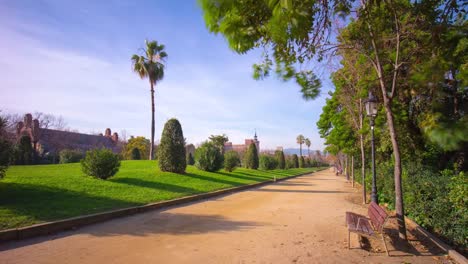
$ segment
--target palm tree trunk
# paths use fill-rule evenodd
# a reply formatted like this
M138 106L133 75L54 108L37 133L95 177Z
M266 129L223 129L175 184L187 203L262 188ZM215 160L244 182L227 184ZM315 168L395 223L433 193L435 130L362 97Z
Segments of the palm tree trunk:
M154 93L154 89L152 81L150 81L151 87L151 105L152 109L151 132L151 143L150 147L149 160L153 160L154 156L154 144L155 126L155 112Z
M302 144L300 144L300 155L302 158Z
M395 192L395 207L397 222L398 222L399 236L402 239L407 240L406 227L404 217L404 206L402 190L401 167L401 160L399 148L399 144L397 140L396 130L395 130L393 113L392 112L390 102L387 98L384 97L384 104L387 118L387 122L392 144L394 157L394 170Z

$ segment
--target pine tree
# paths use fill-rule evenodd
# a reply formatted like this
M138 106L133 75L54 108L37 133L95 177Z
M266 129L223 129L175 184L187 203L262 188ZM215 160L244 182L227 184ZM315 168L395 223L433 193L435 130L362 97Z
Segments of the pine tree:
M275 155L278 162L278 168L281 169L285 169L286 165L285 159L284 152L280 150L279 150L275 152Z
M245 167L251 169L258 169L259 163L259 159L257 149L255 144L253 143L251 143L245 155Z

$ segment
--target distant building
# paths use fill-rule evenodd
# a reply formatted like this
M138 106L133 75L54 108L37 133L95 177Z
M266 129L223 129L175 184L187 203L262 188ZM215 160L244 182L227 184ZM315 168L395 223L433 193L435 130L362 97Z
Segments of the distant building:
M244 153L252 143L256 145L257 151L259 154L260 152L260 141L258 141L258 138L256 133L256 131L253 139L245 139L245 143L243 144L234 144L231 142L226 142L224 145L224 151L226 152L230 150L233 150L239 153Z
M120 144L118 144L118 133L111 133L111 129L107 128L104 135L93 135L73 132L49 129L39 127L39 122L36 118L33 121L31 113L24 116L24 121L17 123L16 132L16 139L19 141L21 137L26 136L30 137L34 150L40 155L51 153L57 153L61 150L66 149L72 149L79 150L84 152L91 149L100 148L106 148L111 149L114 153L120 152L121 148Z

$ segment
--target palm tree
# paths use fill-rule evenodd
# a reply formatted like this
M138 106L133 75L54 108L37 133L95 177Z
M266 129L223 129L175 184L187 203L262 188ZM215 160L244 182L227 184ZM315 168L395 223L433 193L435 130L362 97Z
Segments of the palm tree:
M298 135L296 139L297 142L300 146L300 155L302 158L302 144L304 144L304 141L305 139L303 135Z
M308 156L310 159L310 150L311 142L307 137L304 141L306 146L307 146L308 150Z
M162 80L164 76L165 60L167 58L167 54L164 50L164 45L160 45L155 41L151 41L145 40L146 48L142 49L143 53L142 55L134 54L131 58L133 71L138 74L141 79L148 78L150 83L151 100L152 112L151 135L151 143L150 148L149 159L152 160L154 156L154 145L155 123L155 115L154 92L154 87L158 81Z

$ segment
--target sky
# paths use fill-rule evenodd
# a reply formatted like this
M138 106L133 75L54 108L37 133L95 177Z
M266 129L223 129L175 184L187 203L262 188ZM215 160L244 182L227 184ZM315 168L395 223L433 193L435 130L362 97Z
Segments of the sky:
M125 129L129 135L150 137L151 111L149 81L140 79L131 69L130 57L144 47L144 39L155 40L165 45L168 56L164 79L156 85L155 101L156 109L156 141L160 136L165 122L172 117L179 119L188 143L200 144L213 134L226 134L234 144L243 143L245 138L252 138L256 130L262 149L274 149L279 146L286 148L298 147L294 140L299 133L311 139L311 149L324 149L323 140L319 136L316 126L327 92L332 89L325 70L321 75L324 86L320 98L313 101L304 101L295 82L284 82L273 76L260 82L252 79L252 65L260 60L260 51L253 51L243 56L231 51L222 36L209 33L204 24L202 13L195 0L167 1L143 1L123 0L119 1L69 0L0 0L0 110L13 113L42 112L62 116L70 127L84 133L103 132L107 127L118 133Z

